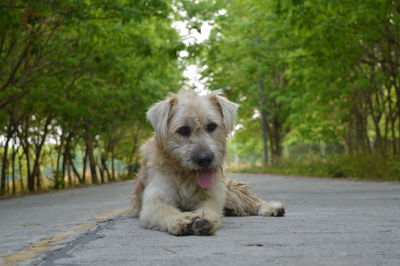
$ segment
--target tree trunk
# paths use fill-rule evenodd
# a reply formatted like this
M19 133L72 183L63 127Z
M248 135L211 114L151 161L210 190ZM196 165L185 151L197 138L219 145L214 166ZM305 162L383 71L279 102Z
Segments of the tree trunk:
M56 168L54 175L54 187L55 189L59 189L62 187L64 187L64 183L60 173L60 162L62 150L64 139L64 133L62 133L62 135L60 137L60 143L57 149L57 153Z
M69 149L68 154L68 158L69 164L71 167L74 174L78 180L80 185L81 183L82 185L83 181L78 171L75 166L72 158L71 152Z
M14 195L16 194L16 190L15 173L15 161L16 155L18 151L18 147L16 150L14 146L13 145L12 158L11 164L12 178L12 194Z
M22 193L25 191L23 177L23 166L22 162L23 156L22 154L20 157L19 155L18 162L19 171L20 185L21 189L20 187L21 194Z
M115 181L116 180L115 169L115 156L114 149L112 149L111 154L111 171L112 181Z
M36 185L38 190L42 189L41 188L41 170L40 168L42 151L47 135L49 130L49 126L52 119L50 115L46 118L43 134L41 137L40 141L37 142L39 143L35 143L35 157L33 171L33 178L36 178Z
M71 169L71 167L69 163L67 163L67 167L68 183L69 187L72 187L73 183Z
M8 153L9 143L11 139L12 135L11 127L9 125L7 129L6 141L4 146L2 162L1 176L0 189L0 195L1 195L5 194L6 190L6 183L8 168Z
M66 174L67 174L68 180L68 185L69 187L72 186L72 179L69 167L69 155L70 143L72 138L72 134L70 133L69 133L66 139L65 144L63 155L62 168L62 175L64 179Z
M66 169L67 159L65 155L65 151L63 154L62 162L61 171L61 175L60 175L62 180L63 188L65 185L65 177Z
M39 156L38 162L35 164L34 169L34 177L36 180L36 188L37 190L41 190L41 178L40 161L40 154L36 156Z
M29 192L33 192L35 190L34 181L34 177L32 173L31 172L30 159L30 155L29 146L27 146L24 150L26 160L27 172L27 176L28 190Z
M101 166L100 164L98 167L99 170L101 183L104 184L105 183L104 176L104 170Z
M264 166L265 166L269 165L269 161L268 140L268 120L266 106L265 99L264 82L261 78L259 81L259 102L261 118L261 123L263 139L263 150L264 158L263 162Z
M6 179L5 194L9 194L10 189L9 184L10 183L9 178ZM7 172L9 172L9 169L7 169Z
M94 154L94 150L93 137L90 132L86 132L86 139L85 139L89 162L91 172L92 182L93 184L97 184L98 183L96 169L96 164Z
M83 160L83 164L82 177L82 181L84 185L86 182L86 173L87 157L88 157L87 148L85 148L85 154Z
M20 141L20 145L22 146L24 155L26 160L26 165L27 187L29 192L33 192L35 190L35 186L34 179L33 171L31 171L31 164L30 147L31 145L29 141L29 117L25 117L22 122L21 126L20 127L20 131L17 131L18 137Z
M261 117L261 123L263 139L263 152L264 156L263 161L264 166L265 166L269 165L270 159L269 161L268 142L268 115L266 107L265 98L264 84L264 80L260 77L259 81L258 82L259 101L259 105ZM258 35L255 35L254 38L258 46L259 44L260 46L260 39Z
M110 174L109 170L107 166L107 158L105 154L102 154L101 157L101 165L103 169L107 176L107 180L109 181L111 181L109 180L114 181Z
M274 163L279 161L282 155L282 125L276 116L273 120L272 133L271 139L272 141L271 146L272 156L272 160Z

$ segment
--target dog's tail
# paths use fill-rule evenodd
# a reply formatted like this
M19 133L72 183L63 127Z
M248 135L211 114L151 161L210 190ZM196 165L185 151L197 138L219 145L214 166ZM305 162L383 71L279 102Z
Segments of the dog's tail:
M260 207L261 201L250 191L253 187L248 185L245 183L235 180L227 180L226 185L226 191L227 195L226 202L224 208L224 215L229 216L243 216L256 215Z

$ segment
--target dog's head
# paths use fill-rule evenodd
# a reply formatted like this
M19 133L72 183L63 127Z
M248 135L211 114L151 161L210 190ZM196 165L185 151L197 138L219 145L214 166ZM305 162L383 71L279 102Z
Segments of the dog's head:
M216 169L222 165L226 148L226 140L228 135L233 129L238 105L215 93L204 95L199 95L191 90L182 90L176 95L172 95L166 99L153 105L147 113L147 118L151 123L155 131L158 144L164 152L166 152L180 163L182 167L195 171L198 183L202 187L210 187L214 182Z

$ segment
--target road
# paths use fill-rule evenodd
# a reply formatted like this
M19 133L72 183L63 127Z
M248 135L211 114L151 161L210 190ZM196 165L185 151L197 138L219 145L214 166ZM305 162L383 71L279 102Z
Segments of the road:
M131 182L125 182L68 190L52 193L0 201L0 263L9 265L207 265L400 265L400 184L351 181L347 180L241 174L233 177L256 185L255 192L258 196L266 200L281 200L285 202L287 215L283 217L225 217L223 221L224 227L213 236L203 237L190 236L184 237L174 237L162 232L142 229L136 219L126 216Z

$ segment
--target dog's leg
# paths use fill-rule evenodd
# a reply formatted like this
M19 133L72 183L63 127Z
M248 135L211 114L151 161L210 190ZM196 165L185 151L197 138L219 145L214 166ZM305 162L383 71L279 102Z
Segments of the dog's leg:
M285 211L282 203L277 201L266 202L258 198L249 190L253 187L239 181L233 180L228 180L226 184L227 196L224 209L225 215L230 216L247 216L251 215L268 216L284 216Z
M194 235L211 235L215 233L219 229L221 225L222 211L223 208L216 208L213 200L209 200L202 203L200 207L195 210L194 213L196 216L191 226L191 229Z
M224 185L221 181L217 181L215 185L211 189L205 193L206 195L206 199L202 201L199 205L194 211L194 213L197 217L193 223L192 228L193 234L198 235L211 235L219 229L221 225L221 221L223 213L223 209L225 202L226 197L224 189Z
M191 225L196 218L193 213L180 211L172 205L168 204L163 197L159 197L158 199L156 198L151 199L150 201L143 204L139 219L141 224L144 228L153 229L167 232L173 235L191 235Z
M164 179L155 177L146 187L143 194L142 206L139 217L140 222L143 227L167 232L173 235L186 235L191 234L191 225L196 217L193 213L187 212L181 212L176 206L176 202L174 190L174 186L170 184Z

